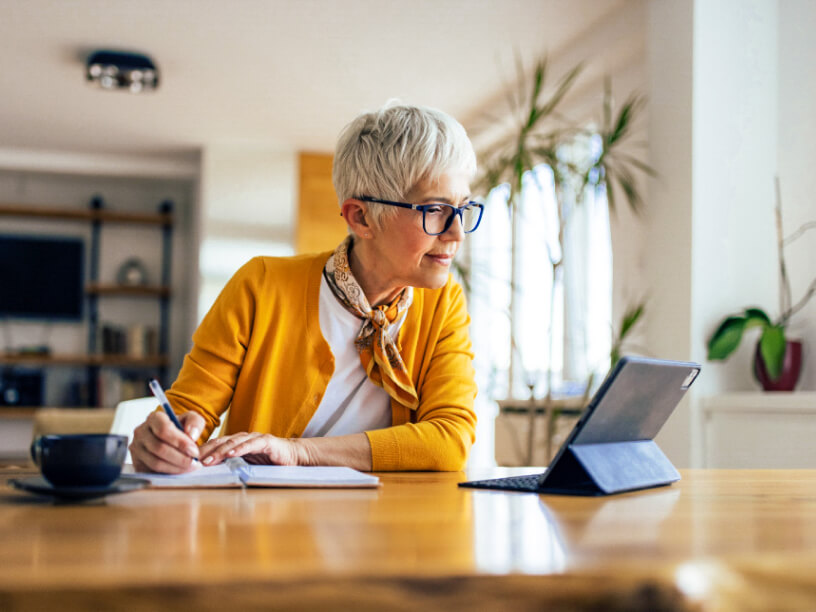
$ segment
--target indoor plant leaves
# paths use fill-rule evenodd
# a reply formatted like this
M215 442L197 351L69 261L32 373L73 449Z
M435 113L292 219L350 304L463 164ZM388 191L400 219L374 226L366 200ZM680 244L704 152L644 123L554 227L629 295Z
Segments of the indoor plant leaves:
M762 329L759 345L760 352L768 373L773 380L778 379L781 374L786 350L786 341L784 325L778 323L774 324L763 309L753 307L745 309L742 315L732 315L725 318L708 341L708 360L724 360L734 352L740 344L745 330L756 327Z
M768 373L773 380L777 380L781 376L786 348L786 340L784 330L781 326L770 325L764 328L760 341L760 352Z

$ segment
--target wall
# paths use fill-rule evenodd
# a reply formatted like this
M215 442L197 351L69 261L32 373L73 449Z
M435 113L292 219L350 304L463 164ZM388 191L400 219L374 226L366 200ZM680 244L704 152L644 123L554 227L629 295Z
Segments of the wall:
M778 142L777 164L781 185L785 233L789 234L806 222L816 221L816 173L812 170L816 159L816 115L813 110L816 97L816 42L812 34L816 29L816 4L810 0L786 0L778 3L778 114L777 118ZM812 230L786 248L786 261L790 275L794 302L800 299L816 276L816 231ZM816 299L811 299L807 306L794 317L790 328L792 335L805 339L804 367L799 389L816 390Z
M776 257L773 209L774 153L777 149L776 10L773 2L722 1L714 3L699 2L695 6L694 71L693 100L693 225L692 300L694 306L692 324L692 354L696 360L705 358L707 338L724 315L758 302L774 317L776 310ZM752 388L753 382L745 358L750 359L752 342L745 342L740 356L723 363L710 364L700 386L701 390Z
M650 290L649 312L645 320L646 343L652 355L665 358L690 359L691 281L691 258L692 238L691 215L692 162L691 155L693 6L688 2L655 2L650 4L649 27L649 90L650 110L649 133L649 160L660 176L650 184L645 252L649 254L646 273ZM682 405L672 416L659 437L661 446L672 461L684 465L689 463L690 414L687 405Z
M649 273L660 318L649 318L647 336L650 348L662 356L704 362L704 372L686 402L677 410L657 439L678 466L700 463L698 398L734 389L758 389L749 372L755 336L751 334L732 358L723 363L706 363L706 341L722 317L755 303L777 315L777 271L773 211L777 151L782 150L779 134L783 132L781 105L791 103L777 76L786 58L777 56L781 37L777 3L760 0L721 0L714 2L688 0L683 2L651 2L649 27L650 95L652 100L649 131L651 161L662 176L650 186L650 202L654 205L648 228L647 251L653 259ZM803 101L792 105L801 110Z
M202 318L230 276L244 263L256 255L285 255L293 252L293 232L296 210L297 158L295 153L233 146L208 146L202 153L202 164L199 185L200 223L197 229L202 263L197 323Z
M71 208L85 208L93 195L100 194L111 209L127 211L154 212L160 202L169 198L175 203L177 224L174 229L172 275L174 293L171 305L170 332L170 376L174 376L188 348L192 329L189 315L198 265L197 252L190 238L194 215L194 185L189 178L159 178L91 175L86 172L75 174L38 171L0 170L0 202ZM154 283L160 276L161 231L155 226L106 225L102 226L100 280L113 282L119 265L127 258L135 255L142 258ZM85 353L87 349L87 323L54 323L14 321L2 323L2 345L14 348L29 345L48 344L55 353ZM158 326L158 301L105 298L100 300L100 322L108 321L123 325L139 323ZM9 233L42 234L82 237L86 242L86 261L90 234L90 223L4 217L0 222L0 232ZM85 373L75 368L60 367L48 369L46 404L63 405L67 384Z

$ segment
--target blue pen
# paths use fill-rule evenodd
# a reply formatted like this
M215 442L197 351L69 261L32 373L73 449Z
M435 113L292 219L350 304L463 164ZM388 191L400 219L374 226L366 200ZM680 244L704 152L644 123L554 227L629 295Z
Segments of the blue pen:
M149 386L151 391L155 397L160 403L165 412L171 421L177 428L183 432L184 429L171 407L167 398L160 384L156 379L149 380ZM197 462L197 458L193 457L193 460Z

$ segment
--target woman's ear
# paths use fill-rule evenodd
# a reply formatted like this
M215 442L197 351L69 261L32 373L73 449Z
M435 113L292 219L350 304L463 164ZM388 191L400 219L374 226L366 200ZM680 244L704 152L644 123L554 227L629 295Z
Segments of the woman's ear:
M361 238L369 238L372 234L372 226L368 210L364 202L353 198L349 198L344 201L341 206L341 213L352 233Z

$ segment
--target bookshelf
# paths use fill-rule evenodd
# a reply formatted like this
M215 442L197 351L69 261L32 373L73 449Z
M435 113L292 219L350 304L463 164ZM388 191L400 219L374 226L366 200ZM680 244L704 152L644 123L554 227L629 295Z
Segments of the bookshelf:
M143 357L132 357L127 355L111 354L40 354L12 353L10 354L0 354L0 366L16 365L33 366L90 366L131 367L138 368L167 367L169 361L167 355L151 355Z
M88 262L85 288L85 319L88 331L87 352L80 354L64 354L45 352L22 352L0 353L0 367L84 367L86 371L88 402L90 406L99 406L100 373L103 368L112 368L136 370L153 370L165 385L169 360L169 307L172 296L171 283L171 256L174 219L172 201L166 200L160 203L156 213L123 212L109 209L101 197L93 197L87 209L69 209L45 205L10 203L0 203L0 218L9 217L86 223L91 225L90 241L87 246ZM99 281L101 235L108 224L154 226L161 234L161 277L158 285L123 285ZM159 306L156 346L146 354L135 354L102 352L99 313L100 301L108 299L158 300Z

